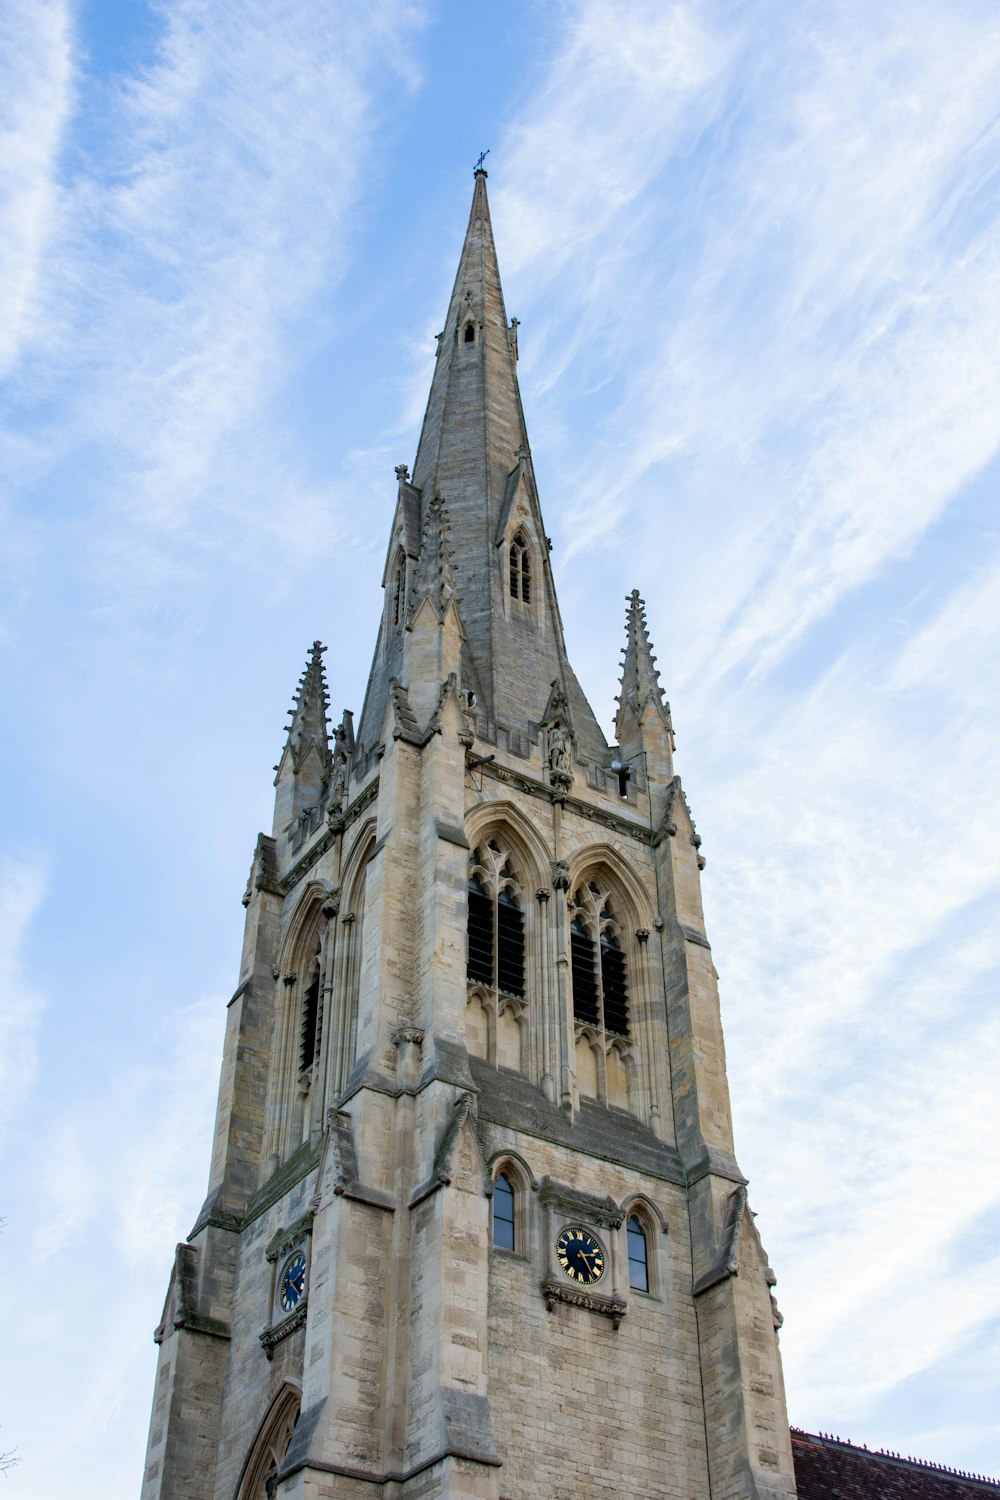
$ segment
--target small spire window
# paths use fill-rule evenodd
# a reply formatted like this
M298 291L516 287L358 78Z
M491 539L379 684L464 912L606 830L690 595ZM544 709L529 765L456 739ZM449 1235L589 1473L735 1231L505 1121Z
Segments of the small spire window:
M463 337L466 344L474 343L475 339L475 326L471 321L465 324Z
M400 557L395 568L392 581L390 604L392 623L397 626L402 621L405 605L405 559Z
M511 597L526 603L531 603L531 570L530 555L523 532L519 530L515 535L509 550L510 586Z
M513 1187L508 1176L502 1171L494 1181L492 1221L493 1221L493 1243L496 1247L511 1251L515 1251L515 1196Z

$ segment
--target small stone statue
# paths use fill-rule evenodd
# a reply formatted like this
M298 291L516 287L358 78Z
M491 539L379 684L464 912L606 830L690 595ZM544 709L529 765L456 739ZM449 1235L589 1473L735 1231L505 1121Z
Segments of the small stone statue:
M570 771L568 739L560 725L556 724L550 732L549 747L549 764L551 772L565 775Z

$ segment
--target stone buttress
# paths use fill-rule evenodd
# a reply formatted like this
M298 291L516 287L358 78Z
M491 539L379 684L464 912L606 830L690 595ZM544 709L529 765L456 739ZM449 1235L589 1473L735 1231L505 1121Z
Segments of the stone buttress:
M702 915L700 842L673 761L673 733L638 593L629 597L616 741L609 746L568 662L516 375L518 325L505 314L483 171L479 171L413 471L401 464L385 565L383 614L363 709L330 730L324 647L313 643L277 769L274 828L258 838L245 896L246 931L239 983L229 1007L208 1198L174 1262L164 1312L142 1500L473 1500L588 1500L613 1490L639 1500L778 1500L795 1494L772 1282L734 1150L716 976Z

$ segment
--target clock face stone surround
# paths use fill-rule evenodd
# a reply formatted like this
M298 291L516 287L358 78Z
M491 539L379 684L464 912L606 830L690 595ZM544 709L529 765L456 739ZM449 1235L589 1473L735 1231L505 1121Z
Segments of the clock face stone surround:
M582 1285L593 1285L603 1277L608 1262L603 1247L591 1231L578 1224L572 1224L563 1229L556 1243L556 1259L561 1269L570 1280Z

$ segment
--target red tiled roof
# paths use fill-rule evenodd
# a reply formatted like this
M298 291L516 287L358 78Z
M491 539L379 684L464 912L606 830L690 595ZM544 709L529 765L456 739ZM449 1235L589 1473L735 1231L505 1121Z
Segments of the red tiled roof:
M799 1500L985 1500L988 1494L1000 1500L1000 1481L958 1473L931 1464L856 1447L850 1443L792 1429L791 1438Z

